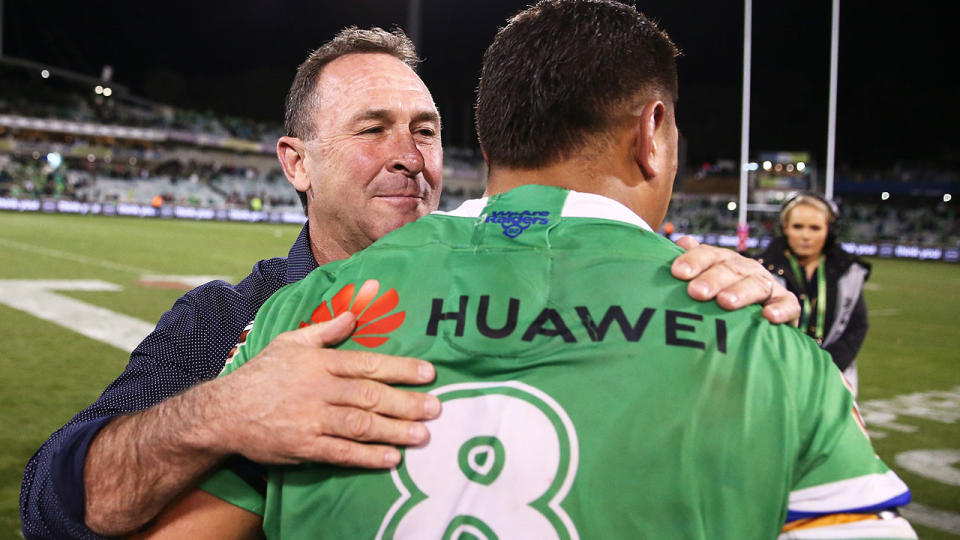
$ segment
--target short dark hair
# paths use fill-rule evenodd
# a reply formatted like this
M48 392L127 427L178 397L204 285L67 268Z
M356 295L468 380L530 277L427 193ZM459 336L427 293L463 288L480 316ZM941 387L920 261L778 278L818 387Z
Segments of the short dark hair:
M394 56L415 70L419 61L414 44L400 27L388 32L378 27L367 29L350 26L342 30L329 41L310 53L306 59L299 67L286 99L285 119L284 126L287 135L302 138L308 138L313 135L314 128L312 115L318 102L313 95L322 69L331 62L342 56L357 53L382 53Z
M349 54L362 53L384 53L395 57L415 71L419 61L414 44L406 34L398 27L389 32L381 28L360 29L356 26L350 26L342 30L330 40L309 54L305 61L299 66L286 98L284 125L286 135L303 139L311 139L315 131L313 116L320 99L315 92L320 75L325 66L338 58ZM305 192L297 192L305 211L307 205Z
M535 168L550 164L585 146L589 141L587 135L605 133L611 125L639 97L664 99L670 106L677 101L676 58L679 52L666 33L634 8L611 0L543 0L516 15L501 29L484 55L476 109L476 123L479 140L490 164L516 168Z

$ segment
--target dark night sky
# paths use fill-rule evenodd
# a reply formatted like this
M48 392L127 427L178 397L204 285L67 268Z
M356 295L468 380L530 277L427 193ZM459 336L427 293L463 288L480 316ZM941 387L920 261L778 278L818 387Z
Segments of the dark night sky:
M390 26L406 23L405 0L292 1L250 0L246 2L198 1L139 2L4 0L4 54L43 62L97 76L103 63L114 66L114 79L138 95L161 102L280 122L283 99L297 65L309 51L347 24ZM960 163L960 137L958 133L960 85L954 75L958 38L950 18L933 2L857 2L846 0L841 11L837 162L863 168L887 167L899 160L929 161L944 166ZM830 0L754 0L754 18L751 150L810 150L823 165L826 146L830 10ZM666 28L685 55L680 59L680 127L688 141L688 163L739 157L743 4L733 1L661 1L639 2L638 7ZM444 117L446 145L475 145L470 116L482 52L507 17L528 3L521 0L423 0L423 30L419 51L425 61L420 70Z

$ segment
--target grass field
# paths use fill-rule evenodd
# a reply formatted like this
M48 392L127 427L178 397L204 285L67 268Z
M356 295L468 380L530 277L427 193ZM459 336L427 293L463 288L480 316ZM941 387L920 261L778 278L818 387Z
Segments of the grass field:
M861 402L879 454L910 485L921 513L914 523L921 538L960 538L946 531L960 531L960 471L954 465L960 461L960 358L954 342L960 334L955 329L960 310L960 265L876 259L866 295L870 313L870 330L859 358ZM300 229L294 226L153 220L128 218L0 213L0 286L4 280L95 280L116 286L111 291L99 286L76 291L76 285L57 285L66 289L46 292L140 320L150 327L183 291L142 284L143 276L220 276L236 281L247 274L255 260L285 255ZM19 538L18 495L24 464L49 434L95 398L124 367L129 353L98 339L89 338L71 329L88 323L80 316L51 323L0 300L0 483L0 538ZM939 456L939 461L923 461L924 456ZM918 519L935 526L922 526Z

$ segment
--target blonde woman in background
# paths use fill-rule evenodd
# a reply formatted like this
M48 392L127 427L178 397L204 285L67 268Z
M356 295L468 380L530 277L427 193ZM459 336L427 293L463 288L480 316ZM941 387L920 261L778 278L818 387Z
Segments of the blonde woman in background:
M836 229L839 213L836 205L819 194L804 192L791 198L783 205L780 215L781 235L774 239L758 259L776 276L787 289L797 295L801 305L800 329L819 343L832 357L834 362L853 387L855 395L857 388L856 356L864 340L868 326L866 305L862 293L864 284L870 273L870 264L842 250L836 238Z

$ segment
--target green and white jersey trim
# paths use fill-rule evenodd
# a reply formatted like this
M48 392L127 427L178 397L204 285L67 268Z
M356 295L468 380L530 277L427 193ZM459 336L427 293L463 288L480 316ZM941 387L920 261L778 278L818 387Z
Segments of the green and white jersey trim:
M586 218L603 219L631 224L654 233L652 228L647 222L621 203L607 197L595 194L569 191L561 212L561 218ZM489 201L488 197L478 199L467 200L457 208L449 212L433 212L433 214L461 217L477 218L481 216Z

